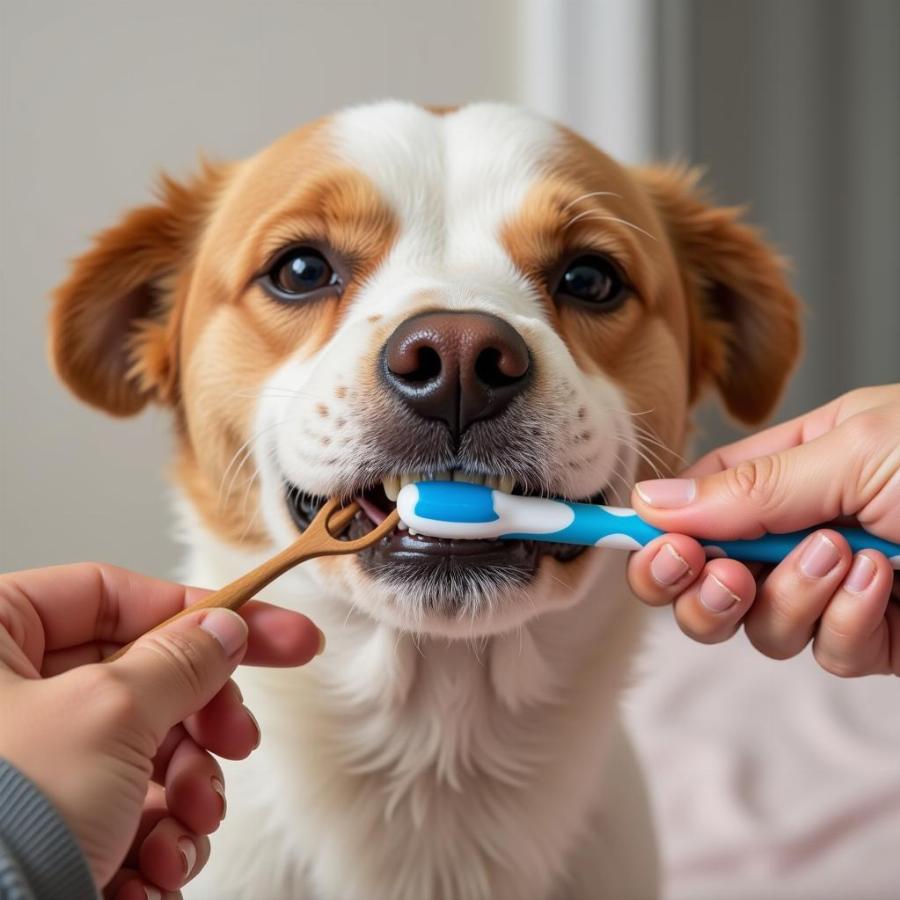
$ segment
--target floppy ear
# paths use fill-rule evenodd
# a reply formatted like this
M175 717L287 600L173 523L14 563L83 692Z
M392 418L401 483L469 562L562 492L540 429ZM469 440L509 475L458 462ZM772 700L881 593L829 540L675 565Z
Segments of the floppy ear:
M757 231L739 221L743 210L710 206L697 186L700 172L677 168L650 168L641 170L640 178L649 192L664 223L680 267L690 308L692 401L708 382L715 382L729 411L744 423L753 424L765 419L773 410L800 351L800 304L787 283L785 262L761 238Z
M125 214L119 223L95 236L92 248L74 260L69 278L55 290L50 320L50 351L58 375L80 398L117 416L137 413L150 400L173 404L177 397L176 361L179 295L187 289L186 277L194 251L217 194L224 183L225 167L203 163L200 175L183 185L163 175L159 184L158 203L137 208Z

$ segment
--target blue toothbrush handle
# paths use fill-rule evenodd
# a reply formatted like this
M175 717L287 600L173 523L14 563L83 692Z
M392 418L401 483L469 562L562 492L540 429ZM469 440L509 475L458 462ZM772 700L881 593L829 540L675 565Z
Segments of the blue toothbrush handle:
M435 537L473 539L484 538L521 539L635 550L666 533L641 519L634 510L507 494L483 486L459 482L421 482L403 487L397 501L401 519L414 529ZM709 557L733 557L740 560L778 563L815 529L781 534L767 534L752 540L719 541L699 539ZM900 545L884 540L861 529L835 528L847 541L853 551L873 549L883 552L894 568L900 570Z
M801 542L816 529L807 529L801 531L779 534L767 534L752 540L716 541L703 539L699 541L705 548L708 556L723 556L748 561L779 563ZM854 553L867 549L877 550L885 554L895 569L900 569L900 545L882 539L862 529L836 527L831 529L845 538Z
M564 529L555 533L511 532L500 535L501 538L524 538L547 541L618 547L622 549L638 549L666 533L644 521L633 510L583 504L566 503L574 513L574 520ZM708 539L698 539L709 557L727 557L745 561L777 563L782 560L815 529L810 529L780 534L768 533L756 539L724 541ZM883 552L894 568L900 570L900 545L880 538L862 529L837 527L832 529L844 537L854 553L867 548Z

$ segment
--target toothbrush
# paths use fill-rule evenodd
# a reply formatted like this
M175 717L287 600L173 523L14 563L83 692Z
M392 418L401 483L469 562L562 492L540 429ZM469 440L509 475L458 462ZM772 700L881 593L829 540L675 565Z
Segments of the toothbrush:
M400 489L397 499L397 509L401 521L412 530L432 537L467 539L522 539L631 550L639 549L665 533L641 519L632 509L507 494L484 486L462 482L429 481L409 484ZM746 561L779 562L815 528L783 534L767 534L752 540L719 541L699 539L708 557L730 557ZM894 569L900 570L900 545L879 538L862 529L835 528L848 542L852 550L875 549L885 554Z

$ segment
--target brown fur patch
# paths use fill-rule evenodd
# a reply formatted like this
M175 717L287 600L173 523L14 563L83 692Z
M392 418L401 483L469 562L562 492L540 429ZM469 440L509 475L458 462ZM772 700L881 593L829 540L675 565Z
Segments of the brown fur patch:
M541 290L548 316L582 370L607 374L625 393L647 440L659 440L673 451L661 453L663 470L678 468L689 404L695 401L704 382L716 381L730 410L744 421L755 422L771 412L798 352L798 305L786 282L782 262L752 229L737 222L737 210L714 208L697 195L691 175L677 170L626 170L581 138L567 132L562 153L547 162L547 175L533 188L519 212L503 226L502 241L517 266ZM617 309L605 313L554 301L550 291L564 261L582 252L598 252L613 258L634 290L634 296Z
M335 160L329 149L325 121L295 131L246 162L227 166L205 166L199 178L182 185L164 178L160 204L132 211L119 225L99 235L92 250L75 262L71 278L57 291L51 326L53 354L59 374L79 396L118 415L134 413L152 398L175 406L179 447L175 472L206 525L221 538L245 544L260 540L254 462L244 458L242 446L252 436L254 408L263 383L290 355L315 353L332 337L360 282L390 249L397 228L393 218L366 177ZM255 279L282 246L307 242L330 249L350 277L341 297L296 304L279 303L264 292Z
M637 174L657 206L677 258L684 287L691 301L689 308L692 355L692 400L707 381L716 382L730 412L745 423L758 423L770 414L800 353L800 304L786 280L786 264L763 240L758 231L740 222L741 209L713 207L697 185L699 174L679 167L639 169Z

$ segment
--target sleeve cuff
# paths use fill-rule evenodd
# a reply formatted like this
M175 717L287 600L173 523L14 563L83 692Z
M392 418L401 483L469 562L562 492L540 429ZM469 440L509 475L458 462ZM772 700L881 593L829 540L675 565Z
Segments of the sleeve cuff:
M0 758L0 871L7 873L7 884L0 884L0 897L47 900L96 900L98 893L85 858L72 833L59 814L35 784L9 763ZM29 893L16 893L16 882L23 879Z

